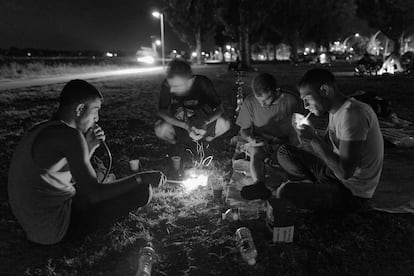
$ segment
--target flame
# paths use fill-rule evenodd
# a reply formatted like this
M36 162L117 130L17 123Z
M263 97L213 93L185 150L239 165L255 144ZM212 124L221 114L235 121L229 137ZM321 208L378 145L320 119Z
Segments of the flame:
M188 191L192 191L201 186L207 186L208 180L208 175L204 173L199 173L194 170L190 170L188 173L188 175L187 179L183 180L183 185L187 192Z
M306 117L301 114L297 113L294 113L295 128L296 127L298 129L302 129L303 127L303 125L309 125L309 121L308 119L310 112Z

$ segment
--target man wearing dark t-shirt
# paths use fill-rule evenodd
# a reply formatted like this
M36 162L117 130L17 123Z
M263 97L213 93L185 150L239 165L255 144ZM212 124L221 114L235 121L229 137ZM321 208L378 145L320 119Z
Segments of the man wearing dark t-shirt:
M207 77L199 75L193 75L191 68L186 62L179 60L173 60L168 64L166 79L162 82L159 103L159 115L161 119L155 123L155 133L159 138L172 144L176 144L178 140L189 138L196 141L204 139L205 141L210 142L230 129L230 121L223 117L224 109L211 81Z

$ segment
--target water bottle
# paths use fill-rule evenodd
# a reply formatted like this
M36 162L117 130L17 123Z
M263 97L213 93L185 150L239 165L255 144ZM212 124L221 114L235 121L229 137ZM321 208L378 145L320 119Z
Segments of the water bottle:
M238 208L230 208L224 213L222 213L222 220L233 221L238 221L240 218L240 216Z
M251 233L249 229L245 227L240 227L242 228L237 229L236 234L237 245L239 248L242 258L250 265L255 265L256 263L257 251L255 247L253 239Z
M151 276L152 265L153 265L155 254L155 250L150 246L152 245L147 245L141 249L141 251L138 264L138 269L136 273L136 276Z
M228 209L225 213L222 213L222 218L223 220L232 221L239 221L254 220L259 218L259 211L257 208L253 207L248 208L246 207L240 207L236 208L232 208Z

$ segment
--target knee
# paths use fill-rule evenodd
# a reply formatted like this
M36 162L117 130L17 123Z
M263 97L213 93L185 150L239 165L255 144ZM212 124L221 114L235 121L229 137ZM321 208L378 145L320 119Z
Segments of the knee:
M276 193L276 197L278 198L291 199L295 192L294 183L295 182L288 181L283 183L277 188Z
M226 132L231 128L231 124L230 120L227 119L223 117L219 117L216 122L216 134L220 135L225 133Z
M159 138L163 140L170 140L174 139L175 133L173 126L164 121L157 121L155 124L154 129L155 135Z

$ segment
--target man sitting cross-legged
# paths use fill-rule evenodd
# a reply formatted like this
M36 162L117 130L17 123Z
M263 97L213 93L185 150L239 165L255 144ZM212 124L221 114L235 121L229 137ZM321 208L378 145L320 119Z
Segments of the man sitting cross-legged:
M352 98L348 98L341 93L331 72L323 69L314 69L307 72L299 84L300 95L306 108L317 117L329 112L329 123L325 139L321 138L312 126L304 125L296 127L301 143L310 146L311 153L288 145L281 146L278 152L278 160L283 169L291 176L292 181L282 184L277 191L277 197L289 199L299 207L303 209L349 211L367 207L367 199L372 197L379 181L382 169L384 149L383 139L377 117L371 107Z
M166 77L161 86L161 90L159 100L159 116L161 120L157 121L155 125L155 133L157 137L171 144L175 144L179 142L195 140L204 140L209 142L222 135L230 129L230 121L224 117L224 109L211 81L207 77L200 75L193 75L190 65L184 61L178 60L172 60L167 67Z
M56 114L50 120L34 126L24 137L16 148L10 165L8 181L8 192L12 211L23 228L29 240L39 244L55 244L62 240L68 233L75 234L85 234L128 214L132 210L145 205L150 201L152 193L150 185L159 185L164 176L159 172L138 174L115 181L102 184L98 182L90 161L91 156L105 138L103 130L97 124L103 96L95 87L83 80L73 80L66 84L61 93L59 108Z
M240 134L248 143L248 149L250 156L250 169L254 184L243 187L241 194L245 199L265 199L270 197L271 193L264 183L265 178L264 167L264 161L268 156L269 151L271 147L276 147L282 143L289 143L293 145L297 143L297 136L291 124L292 116L298 105L298 100L294 95L287 93L281 93L277 88L277 83L275 78L271 74L264 73L255 77L252 83L253 94L246 97L244 101L237 119L236 124L241 127Z

